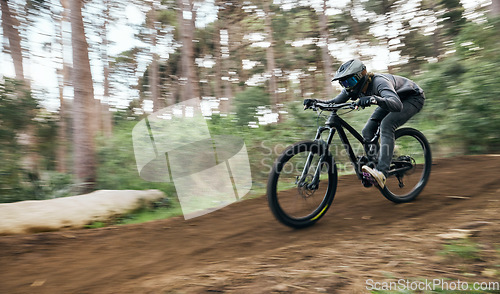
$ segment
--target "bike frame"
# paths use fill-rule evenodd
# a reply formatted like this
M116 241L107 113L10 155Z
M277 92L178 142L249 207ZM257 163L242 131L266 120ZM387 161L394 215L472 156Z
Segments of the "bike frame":
M327 143L328 147L330 146L334 135L337 132L342 143L348 155L350 160L355 167L355 171L359 178L362 179L362 174L360 168L356 164L358 160L354 151L346 134L345 130L352 134L356 140L360 142L367 151L368 144L376 142L378 139L378 132L373 139L368 142L363 138L361 134L357 131L337 114L337 111L333 111L328 118L325 124L325 127L319 127L316 135L315 140L321 140L321 135L324 131L329 130L329 134L327 139Z
M345 149L348 153L349 157L355 168L355 171L359 179L362 179L362 174L360 168L357 164L357 158L346 134L345 130L352 134L363 146L366 150L368 144L372 144L378 140L378 131L373 139L369 141L365 141L361 134L357 131L337 114L337 110L333 110L326 122L324 126L319 126L315 136L315 141L319 142L323 150L328 151L336 131L337 132ZM317 188L319 181L321 167L324 162L327 152L323 152L320 157L320 159L309 188L313 189ZM304 183L305 179L310 167L313 155L312 151L308 156L308 157L299 181L298 182L299 186ZM328 130L329 132L326 143L321 137L322 133Z
M315 138L315 141L319 143L322 150L319 162L314 174L313 179L308 186L309 189L315 189L318 187L321 168L325 162L325 158L329 151L329 147L337 131L342 143L342 144L347 152L355 170L356 174L360 180L363 180L363 174L357 158L346 134L345 130L352 134L356 140L357 140L362 144L364 149L367 154L367 158L368 162L376 160L368 155L368 152L370 145L377 144L380 134L380 129L378 129L375 135L370 141L366 141L361 134L357 131L348 123L339 116L336 112L341 108L352 104L347 103L338 105L338 108L330 109L332 112L328 118L324 126L318 127ZM399 166L393 169L388 171L388 176L395 175L400 179L400 174L414 167L411 163L403 161L397 161ZM304 186L305 180L309 170L314 153L310 152L299 180L297 178L297 183L300 187ZM329 132L326 143L321 137L322 133L328 130ZM333 161L331 164L335 164Z

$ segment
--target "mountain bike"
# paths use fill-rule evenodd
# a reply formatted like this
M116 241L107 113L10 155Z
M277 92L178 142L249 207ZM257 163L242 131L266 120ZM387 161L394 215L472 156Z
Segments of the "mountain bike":
M329 150L333 137L337 132L358 178L365 187L377 186L379 190L387 199L396 203L403 203L412 201L421 193L429 179L432 161L431 150L427 139L421 132L413 128L404 127L396 130L395 135L395 144L393 156L384 189L378 187L369 174L363 173L362 168L364 164L375 168L378 160L380 131L380 126L373 139L366 140L348 123L340 117L339 110L351 111L358 108L354 102L338 104L317 102L309 107L316 111L327 111L331 112L326 121L324 126L319 126L314 140L295 143L284 150L275 162L268 178L267 193L268 203L273 214L281 223L294 228L304 228L314 224L323 217L331 205L337 189L338 173L335 158ZM363 147L361 152L355 153L346 134L346 129ZM323 132L328 132L326 142L322 137Z

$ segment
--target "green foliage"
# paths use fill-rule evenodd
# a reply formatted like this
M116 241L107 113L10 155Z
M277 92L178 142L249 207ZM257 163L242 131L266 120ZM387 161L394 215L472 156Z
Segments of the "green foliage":
M177 10L167 9L165 10L161 10L157 11L156 20L157 21L161 23L163 25L176 26L177 24Z
M108 225L104 222L93 222L93 223L86 225L85 228L89 229L93 229L105 227Z
M424 59L427 57L432 57L435 53L435 48L433 47L433 43L432 36L427 36L418 31L419 30L414 29L404 36L403 43L406 45L401 47L401 54L408 57L409 61L407 66L410 70L414 72L418 70L424 64L428 62Z
M37 127L35 137L39 139L36 146L37 150L37 153L41 156L41 160L39 168L42 170L54 170L56 161L56 150L59 144L66 144L63 142L58 142L57 138L58 126L59 119L58 115L51 113L40 113L36 118L37 122Z
M98 152L98 175L96 185L97 189L108 189L123 190L130 189L135 190L158 189L164 192L168 196L175 196L175 189L172 183L154 183L148 182L140 178L137 169L132 140L132 129L138 121L123 121L115 127L113 136L110 138L100 138Z
M35 125L33 121L38 107L37 101L33 99L30 92L26 90L22 83L12 79L4 79L0 84L0 160L2 163L0 166L0 202L9 202L37 196L33 194L35 190L30 183L36 180L36 175L30 174L21 167L21 160L26 151L19 143L18 134L24 131L30 126Z
M237 94L234 100L235 105L238 118L239 125L248 125L249 122L256 122L257 107L262 106L270 105L269 94L265 92L262 88L258 87L248 87L247 89Z
M179 202L174 202L169 206L156 208L146 208L121 217L117 224L122 225L140 223L169 218L172 217L182 215L182 211Z
M264 189L266 185L266 181L274 161L286 147L296 142L306 140L312 139L316 131L317 123L317 116L312 112L303 112L301 103L297 102L286 104L286 110L288 113L280 124L276 124L261 126L257 128L251 128L246 125L242 125L239 120L236 120L234 116L223 117L216 115L212 116L208 122L209 130L212 135L230 135L242 138L245 142L249 157L253 183L253 190L260 195L265 193ZM324 120L319 123L324 123Z
M30 92L24 89L24 87L21 82L11 79L6 78L0 84L0 144L13 146L16 144L15 139L17 132L25 129L28 125L32 124L31 120L35 117L38 105L35 99L33 99Z
M427 100L421 118L424 126L429 122L434 122L431 130L435 139L441 144L453 144L469 153L483 153L500 151L500 104L498 103L500 78L497 71L500 67L500 41L495 36L500 28L500 21L491 19L487 24L468 24L457 37L456 54L428 67L427 70L416 80L426 92Z
M366 10L375 12L376 14L383 15L390 11L391 7L393 6L396 1L392 0L368 0L363 3L363 7L364 6Z
M91 229L105 227L111 225L121 225L141 223L169 218L172 217L182 215L182 211L179 202L174 200L166 199L162 199L164 200L156 202L151 205L144 205L138 209L129 213L122 215L116 216L115 218L108 220L104 222L100 221L93 222L84 227Z
M465 259L470 259L475 260L479 259L479 255L480 250L477 244L472 241L468 239L462 239L458 240L453 240L450 244L446 244L443 246L444 248L440 253L441 255L448 256L453 258L458 257Z
M445 11L441 18L443 19L444 25L446 29L447 35L451 36L455 36L459 34L461 28L465 25L466 21L463 14L465 10L460 1L458 0L440 0L440 4L444 6L446 10Z
M57 129L57 122L55 116L38 108L38 103L24 85L18 81L10 79L5 79L0 84L0 159L2 163L0 167L0 203L37 199L44 199L65 196L70 193L72 181L71 176L50 171L54 168L55 156L54 152L58 143L56 139ZM23 168L22 160L30 153L36 153L41 159L39 163L40 173ZM36 143L29 146L20 143L28 128Z
M500 94L498 69L500 64L499 20L489 20L484 24L465 23L463 7L458 0L441 0L416 9L433 16L432 9L438 10L442 29L433 36L426 34L420 28L410 27L408 20L398 34L405 46L398 47L402 55L409 58L408 72L425 72L414 79L426 90L427 99L425 108L414 120L434 144L449 145L469 153L500 152L500 105L497 98ZM222 71L236 72L241 87L233 86L233 90L237 92L234 103L238 115L226 117L213 116L209 123L211 134L228 134L243 137L249 153L255 189L263 188L271 163L286 146L294 142L312 138L318 123L323 124L323 118L318 119L314 113L302 111L299 102L286 104L287 116L278 124L249 128L248 123L257 121L257 107L270 107L269 95L264 88L244 86L245 79L254 74L263 72L266 67L266 49L249 46L248 40L238 40L242 35L253 32L264 32L264 21L254 13L244 13L240 6L224 3L217 22L195 31L195 58L212 54L216 47L214 35L217 28L230 29L231 51ZM35 124L35 117L43 119L36 122L36 132L40 142L37 151L44 158L43 169L54 169L54 152L56 145L56 120L49 115L42 117L33 98L11 79L0 83L0 158L3 163L0 167L0 202L63 196L70 193L72 180L70 176L49 172L39 176L26 173L21 167L20 162L26 150L21 149L16 138L26 128ZM286 75L287 71L302 70L304 74L300 87L302 93L319 92L322 78L321 51L316 44L292 46L294 41L319 39L318 14L310 5L301 4L289 10L282 9L277 5L272 5L272 26L276 64ZM137 118L132 109L140 107L140 100L134 100L126 111L114 114L115 127L113 137L109 139L101 138L98 145L99 163L97 189L159 189L171 196L175 195L173 184L144 182L138 175L132 146L131 131ZM346 6L343 11L329 16L328 21L331 42L358 41L364 46L376 44L375 36L369 34L372 24L385 25L394 19L396 23L403 11L396 11L399 1L368 0ZM135 47L118 55L111 63L112 82L126 83L137 74L139 56L144 53L141 48ZM177 50L159 63L161 79L165 84L163 95L168 91L175 95L176 78L180 76L180 54ZM157 20L164 25L177 26L178 10L166 9L158 11ZM357 130L361 129L372 109L350 114L345 117ZM149 73L147 69L138 84L129 81L128 86L139 90L142 96L146 93ZM368 11L376 13L378 17L362 20L352 12L359 4ZM436 56L454 46L456 52L434 64L426 65L428 57ZM241 71L241 58L260 62L252 70ZM198 76L210 78L214 73L208 69L201 69ZM284 76L279 87L288 82ZM239 27L239 32L232 31L232 26ZM171 6L172 1L162 1L166 5ZM286 87L289 93L293 91L288 83ZM30 1L32 6L42 1Z

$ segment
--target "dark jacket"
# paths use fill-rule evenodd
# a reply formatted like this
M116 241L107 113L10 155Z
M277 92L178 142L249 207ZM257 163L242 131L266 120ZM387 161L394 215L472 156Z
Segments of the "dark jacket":
M386 110L392 112L401 112L403 107L402 101L403 101L411 97L419 96L425 99L422 89L414 82L404 77L388 74L375 74L365 93L361 93L355 97L351 97L352 94L343 89L341 93L333 99L328 101L330 103L343 103L351 99L355 100L363 96L373 96L377 101L377 105Z

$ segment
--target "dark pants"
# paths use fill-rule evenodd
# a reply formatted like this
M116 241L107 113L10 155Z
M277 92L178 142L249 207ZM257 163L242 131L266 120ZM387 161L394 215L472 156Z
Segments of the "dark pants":
M418 95L409 97L403 101L403 108L401 112L390 112L379 107L377 107L363 129L362 134L365 140L371 140L374 136L380 123L380 145L378 163L376 168L387 176L391 160L394 152L395 130L401 126L422 109L425 99L423 95Z

